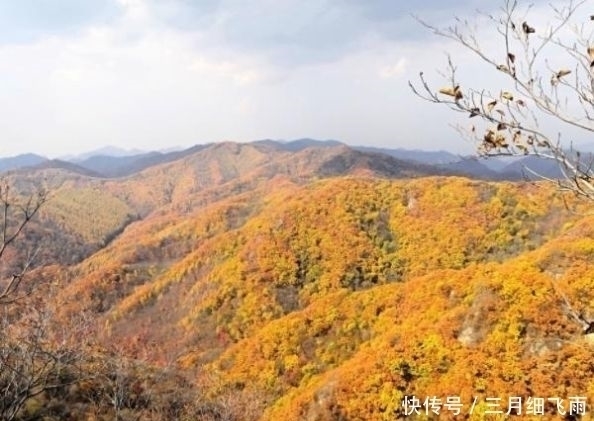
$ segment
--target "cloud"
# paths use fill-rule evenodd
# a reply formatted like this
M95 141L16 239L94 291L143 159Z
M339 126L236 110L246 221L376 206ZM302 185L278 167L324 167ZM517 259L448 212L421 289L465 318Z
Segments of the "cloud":
M429 21L447 25L442 17L455 15L462 6L470 8L479 1L420 2L337 0L302 1L294 0L138 0L98 1L92 4L111 5L110 13L93 12L88 3L64 22L36 23L27 16L31 38L0 44L0 77L5 83L0 101L0 112L4 117L2 148L21 151L30 150L57 155L113 143L127 148L160 149L170 144L185 145L225 139L240 140L307 137L337 138L351 143L428 148L463 148L448 125L454 119L450 112L414 98L406 82L423 70L434 87L443 83L435 69L446 64L445 51L455 56L466 86L483 86L493 82L490 73L477 71L478 66L453 43L434 36L408 15L412 8ZM62 5L80 0L55 0ZM429 113L433 124L427 124Z
M293 67L335 61L349 54L367 49L377 41L408 41L428 38L430 34L410 14L417 13L424 18L444 21L463 9L476 3L489 4L484 0L467 0L431 1L414 3L389 0L361 1L355 0L323 0L317 1L287 0L210 0L200 1L146 0L146 4L156 22L181 31L200 33L206 41L236 51L264 56L276 66Z
M148 19L149 15L149 9L147 3L143 0L116 0L121 6L124 10L124 19L131 21L144 21Z
M49 1L29 0L20 0L16 1L0 1L0 44L23 43L30 43L44 37L59 36L68 36L83 30L90 25L108 24L121 15L121 6L117 0L95 0L91 1L73 0L53 0Z
M405 73L408 62L407 58L401 57L395 64L382 66L379 72L380 77L385 78L391 78L400 76Z
M205 56L198 56L191 61L188 67L191 71L195 72L200 76L211 76L227 79L236 85L243 86L261 82L266 79L266 70L263 65L259 69L258 64L249 62L245 60L243 62L239 59L218 60L214 58Z
M33 42L40 38L54 36L75 36L93 27L121 27L124 21L128 27L126 31L131 39L143 36L138 33L151 27L200 35L204 43L196 47L204 48L208 44L236 51L263 56L276 66L291 67L338 60L345 55L368 48L376 40L402 41L419 39L429 35L410 15L414 12L425 18L443 18L443 14L453 15L463 7L481 3L481 0L431 0L418 4L389 0L362 1L354 0L322 0L305 2L301 0L103 0L84 1L79 0L21 0L0 2L0 33L2 42Z

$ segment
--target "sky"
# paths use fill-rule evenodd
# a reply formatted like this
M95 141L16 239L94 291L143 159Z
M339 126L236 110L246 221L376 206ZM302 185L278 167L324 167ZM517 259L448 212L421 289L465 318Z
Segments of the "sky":
M112 145L127 149L157 150L209 142L299 138L336 139L354 145L433 150L444 149L460 153L472 152L472 145L449 126L456 120L450 111L415 97L407 84L422 71L439 81L438 72L446 64L446 53L455 54L463 65L469 60L456 44L435 36L410 15L416 15L435 25L451 22L454 16L472 18L477 8L488 12L498 4L483 0L433 0L421 1L375 0L0 0L0 104L1 126L0 157L32 151L53 158ZM485 77L471 65L465 71L475 80Z

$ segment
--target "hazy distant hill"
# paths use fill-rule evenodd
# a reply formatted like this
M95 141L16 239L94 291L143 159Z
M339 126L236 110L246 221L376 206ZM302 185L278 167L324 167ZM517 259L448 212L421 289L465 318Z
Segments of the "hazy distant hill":
M251 143L262 145L266 145L276 147L288 151L298 151L306 148L313 147L331 147L335 146L344 145L344 143L334 140L319 140L307 138L298 139L289 141L273 140L268 139L262 140L258 140Z
M96 156L102 156L123 157L137 155L141 155L147 152L139 149L126 149L115 146L106 146L86 152L76 155L70 155L58 158L64 160L75 162L83 161L91 157Z
M494 180L508 180L512 181L521 178L517 174L511 171L507 171L506 167L504 167L498 171L486 165L483 160L473 157L468 157L446 164L440 164L436 166L445 170L459 173L475 179Z
M431 165L444 171L464 175L473 178L488 180L514 180L518 179L518 175L510 171L505 171L506 163L500 163L496 158L485 160L470 156L464 156L456 155L446 151L434 151L412 150L398 148L394 149L359 146L354 148L363 151L370 151L389 155L397 158L403 160L421 163L427 165Z
M496 158L484 159L460 156L444 151L427 151L356 146L350 148L357 151L373 153L380 166L386 164L386 156L399 159L399 167L419 165L418 170L427 174L458 174L480 179L493 180L517 180L524 177L524 165L545 176L555 178L561 175L555 163L541 160L534 157L518 158L514 160ZM156 151L135 154L136 150L127 150L115 147L106 147L80 155L69 161L76 166L71 168L72 171L90 176L112 178L131 176L148 168L178 160L211 146L207 144L169 152L160 152ZM277 151L297 152L310 148L324 150L345 144L335 140L320 140L304 138L288 141L265 139L248 143L256 146L272 148ZM0 159L0 171L38 165L48 160L38 155L28 154L15 157ZM64 161L58 160L48 166L65 166ZM394 171L384 167L387 174Z
M89 177L102 177L104 176L100 173L70 162L57 159L51 160L46 160L33 166L29 167L20 168L20 171L32 171L48 169L61 169L71 173L82 175Z
M182 150L175 150L167 153L155 151L136 155L119 156L101 153L92 155L81 161L75 161L79 165L108 177L118 177L127 176L141 171L152 166L174 161L194 153L209 146L209 144L198 145ZM292 141L286 141L264 140L252 142L253 144L258 145L268 146L285 151L297 152L309 147L330 147L343 144L337 141L321 141L310 139L299 139Z
M26 154L18 155L17 156L4 158L0 158L0 172L3 172L15 169L34 166L48 160L48 159L42 156L31 153Z
M351 149L362 152L373 153L378 165L386 165L385 155L400 160L399 166L423 165L417 169L426 174L458 174L478 179L493 180L520 180L530 173L525 170L525 166L546 177L557 178L563 175L554 161L541 159L533 156L506 158L494 157L486 159L469 156L459 156L446 151L430 151L382 148L363 146L350 146ZM152 167L178 160L211 146L212 143L169 152L155 151L140 153L136 150L127 150L111 146L95 150L69 159L77 167L71 167L72 171L97 177L115 178L130 176ZM316 148L321 151L346 144L334 140L320 140L303 138L289 141L265 139L246 143L261 147L266 147L283 152L297 152L310 148ZM0 158L0 172L12 169L34 166L49 160L36 154L25 154L9 158ZM53 163L48 166L66 165ZM389 173L393 170L385 169Z
M421 163L435 165L443 165L460 161L462 158L449 152L443 151L434 151L412 150L400 148L390 149L392 148L384 148L361 146L354 146L355 149L363 151L381 153L395 157L399 159L415 161Z
M387 155L409 164L422 164L426 170L430 165L439 171L431 170L432 174L441 172L464 175L474 178L490 180L517 180L520 176L514 171L507 171L506 166L510 163L497 158L492 158L488 160L483 160L473 157L459 156L446 151L434 151L412 150L397 148L393 149L363 146L350 146L354 150L374 153L379 160L381 155ZM344 144L338 141L330 140L299 139L292 141L263 140L254 142L256 144L263 144L287 150L295 151L314 146L326 148Z
M114 177L129 176L152 166L174 161L210 146L211 145L197 145L190 148L169 153L153 152L138 155L122 156L94 155L82 161L76 161L78 165L101 174L107 177ZM316 148L323 149L346 145L338 141L332 140L319 140L303 138L291 141L261 140L248 143L257 146L269 147L279 151L298 152L308 148ZM416 165L420 171L433 174L448 172L448 169L440 169L430 168L431 162L425 162L420 159L412 160L405 157L400 159L401 154L391 153L389 149L366 148L355 147L351 149L363 152L374 152L375 158L385 163L385 154L400 160L399 165L411 168ZM453 169L457 173L463 173L457 169ZM386 168L388 172L392 171Z
M94 155L77 162L80 166L99 173L106 177L116 177L128 175L139 171L151 165L155 165L161 162L164 154L157 152L150 152L138 155L124 156Z
M78 165L101 174L106 177L121 177L130 175L141 171L149 167L177 160L205 148L208 145L197 145L190 148L165 153L156 151L135 155L119 156L101 155L93 155L81 161L77 162Z
M317 178L353 174L365 174L393 178L414 177L436 174L452 174L450 172L421 164L403 161L384 155L369 154L351 149L345 145L316 147L308 147L295 151L288 151L271 144L226 142L199 147L193 154L184 151L182 158L146 168L142 172L131 175L120 183L116 180L105 182L106 186L112 186L120 192L121 197L130 197L142 214L155 207L167 203L176 204L185 207L193 207L197 203L213 200L213 196L231 195L253 188L262 182L277 177L288 177L296 181L305 182ZM201 193L198 199L197 192Z
M541 176L549 178L562 178L563 174L557 161L533 156L526 156L507 165L502 170L502 172L514 174L519 178L538 179L538 176L532 173L533 172Z
M477 157L478 161L490 169L494 171L499 172L504 171L505 167L510 164L514 162L523 158L524 157L507 157L503 156L501 157Z

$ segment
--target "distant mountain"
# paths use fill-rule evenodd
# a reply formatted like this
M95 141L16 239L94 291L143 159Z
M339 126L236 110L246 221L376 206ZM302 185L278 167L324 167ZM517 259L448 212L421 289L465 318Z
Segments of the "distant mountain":
M31 167L30 169L35 170L54 169L58 169L65 170L72 173L89 177L103 177L103 175L97 172L88 169L79 165L70 162L57 159L51 160L46 160L36 165ZM22 169L24 171L28 169Z
M446 151L433 151L411 150L399 148L394 149L363 146L352 146L350 150L373 154L374 160L370 160L370 166L374 166L373 162L375 159L375 166L384 166L385 173L394 176L393 169L397 167L411 169L416 165L419 170L428 174L439 174L437 173L464 175L473 178L498 180L510 178L514 179L518 178L516 174L501 173L497 170L490 167L485 163L474 157L462 157ZM292 141L261 140L252 143L292 151L299 151L310 147L327 148L345 144L338 141L332 140L323 141L311 139L300 139ZM398 165L387 164L386 155L397 160ZM493 167L504 168L508 163L499 163Z
M90 170L101 174L106 177L112 178L132 175L152 166L175 161L183 158L208 147L214 144L207 144L203 145L196 145L187 149L170 151L166 153L154 151L137 155L122 156L100 155L95 155L84 160L75 163ZM272 148L276 150L290 152L297 152L309 148L327 148L344 145L340 142L332 140L323 141L305 138L291 141L279 141L266 139L252 142L250 144ZM236 144L233 142L222 142L218 144Z
M75 162L83 161L91 157L96 156L126 157L128 156L139 155L146 153L147 152L139 149L126 149L110 145L103 147L77 155L70 155L58 158L61 160Z
M278 186L287 184L302 185L312 181L344 176L391 179L404 179L435 175L455 175L456 173L424 164L400 160L387 155L357 151L345 145L310 147L295 151L285 150L276 144L223 142L209 145L200 145L181 151L166 154L154 153L131 157L93 157L83 162L87 167L60 160L47 160L35 166L18 170L11 174L11 183L24 191L32 185L42 185L53 193L52 205L44 215L43 224L60 227L51 242L61 245L44 251L44 262L64 264L82 260L91 253L109 242L128 224L137 219L146 217L159 208L182 215L208 205L245 192L274 191ZM89 215L99 203L101 210L101 223L95 221L89 226ZM112 178L103 177L104 173L115 174L118 170L130 173L128 177ZM75 215L74 209L81 197L89 205ZM31 242L40 237L43 230L41 226L32 233ZM89 168L93 162L103 173Z
M359 171L368 171L376 175L392 178L404 178L431 175L443 175L447 174L451 175L460 174L459 172L411 161L396 158L387 154L361 151L349 147L345 145L341 145L325 150L339 152L325 160L318 170L321 175L328 176L333 176L346 174Z
M490 180L515 180L520 178L516 173L505 170L505 166L502 170L498 171L491 168L485 164L485 160L475 157L467 157L455 162L437 165L437 167L449 171L463 174L471 178Z
M0 172L4 172L7 171L21 168L34 166L48 160L48 159L42 156L30 153L26 154L23 154L12 157L0 158Z
M177 146L173 146L171 147L163 148L158 150L157 152L164 153L168 153L172 152L181 151L185 149L187 149L187 147Z
M564 177L557 161L534 156L527 156L509 164L502 169L503 173L512 174L519 178L537 179L538 175L550 178L559 178Z
M164 154L157 152L151 152L142 154L127 156L94 155L76 163L87 169L101 174L106 177L117 177L127 175L141 170L146 167L139 162L148 162L148 165L159 163Z
M327 168L335 169L343 165L351 165L356 166L355 162L362 162L362 156L355 157L353 151L372 154L373 158L366 156L369 171L376 171L378 166L382 166L386 176L395 177L394 168L406 168L405 172L415 168L422 174L452 174L487 180L517 180L525 178L529 173L528 168L543 176L557 178L563 175L554 161L549 161L532 156L522 157L492 157L485 159L469 156L461 156L442 150L436 151L411 150L400 148L395 149L363 146L348 146L338 140L319 140L308 138L287 141L283 140L264 139L242 144L254 146L263 150L282 152L300 152L312 148L317 150L319 154L331 149L342 146L348 149L349 153L327 164ZM47 166L59 166L74 173L96 177L115 178L131 176L151 167L176 161L215 145L240 145L233 142L223 142L215 144L196 145L182 150L139 152L139 150L130 150L109 146L92 151L67 160L76 166L68 167L65 160L57 160ZM19 168L36 166L47 161L47 158L33 154L26 154L13 157L0 159L0 172ZM399 163L386 161L386 156L396 159Z
M319 140L308 138L303 138L289 141L279 140L269 140L271 139L258 140L250 143L262 145L266 145L278 148L283 150L290 151L299 151L307 148L314 147L331 147L335 146L344 145L342 142L334 140Z
M331 145L324 143L320 146L305 147L307 142L294 143L287 151L277 143L261 142L245 143L226 142L208 145L199 145L184 151L180 159L156 167L150 168L135 176L146 182L147 178L155 177L155 182L168 173L182 174L191 171L194 182L207 187L204 183L224 183L233 179L245 177L256 179L266 179L281 175L303 178L336 176L364 172L390 177L401 177L443 174L451 174L451 172L431 166L397 159L387 155L358 151L343 144ZM296 145L300 145L304 148L297 149Z
M367 152L373 152L386 154L399 159L419 162L420 163L434 165L439 164L441 165L459 161L464 158L446 151L434 151L412 150L398 148L394 149L362 146L355 146L354 149Z
M206 147L208 145L197 145L186 149L173 151L168 153L156 152L155 151L137 155L123 156L96 155L76 163L80 166L109 178L122 177L134 174L152 166L174 161L194 153Z
M492 170L498 172L504 171L505 167L514 162L519 160L524 157L518 157L494 156L489 158L481 157L476 157L480 163Z
M488 180L515 180L519 178L518 173L505 171L505 167L510 163L498 158L481 159L473 156L464 156L456 155L446 151L434 151L412 150L399 148L393 149L362 146L357 146L353 148L362 151L388 155L401 160L409 162L414 162L435 167L440 169L446 173L452 173L466 176L472 178Z

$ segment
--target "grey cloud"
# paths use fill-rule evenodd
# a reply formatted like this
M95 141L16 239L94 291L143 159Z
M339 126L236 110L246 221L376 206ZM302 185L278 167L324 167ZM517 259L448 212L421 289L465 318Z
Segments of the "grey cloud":
M268 56L275 64L291 66L314 62L334 60L356 47L369 28L357 13L355 8L345 6L336 1L302 1L298 0L278 1L251 0L212 0L204 2L182 2L170 0L164 7L161 2L151 1L151 9L156 17L165 23L182 30L197 31L207 34L207 43L226 46L236 50L259 53Z
M266 52L277 62L289 65L295 65L309 62L328 61L334 60L353 48L366 30L360 24L359 17L347 9L338 7L329 2L300 2L296 3L286 3L275 10L264 8L254 8L244 7L243 10L237 9L218 28L225 41L242 49L259 50Z
M274 65L290 67L337 60L351 52L368 48L367 40L416 41L431 37L411 16L413 12L431 22L441 21L463 11L489 5L485 0L430 0L419 2L390 0L144 0L152 18L162 25L181 31L197 32L203 35L197 49L214 48L260 54L267 57ZM0 44L29 42L48 35L68 35L89 25L114 23L123 14L123 7L115 0L0 0Z
M215 17L215 13L218 12L221 5L221 0L147 0L147 4L154 14L157 19L180 30L194 30L203 28L210 25Z
M430 21L441 21L470 10L489 6L486 0L431 0L420 2L389 0L324 0L310 1L298 0L276 1L254 0L208 0L200 1L178 0L150 0L151 8L158 19L181 30L206 32L213 44L226 45L234 49L265 54L277 65L293 66L335 60L352 51L366 47L365 40L371 36L392 41L414 41L427 38L432 35L411 17L412 12Z
M384 38L392 40L409 41L423 40L432 36L430 32L422 28L414 17L418 17L432 24L440 26L445 22L451 22L455 16L463 16L478 10L489 11L494 7L493 1L481 0L435 0L413 1L383 0L364 1L354 0L335 0L345 6L354 9L364 22L368 30L374 31Z
M63 35L80 29L91 24L108 22L121 14L121 8L115 0L20 0L16 1L2 0L0 4L0 44L15 43L24 43L34 41L40 37L51 35Z
M383 0L362 1L358 0L335 0L335 2L358 10L358 13L373 21L391 21L396 20L404 14L410 14L411 12L420 13L458 14L458 13L482 7L492 7L493 2L489 2L485 0L435 0L413 1Z

